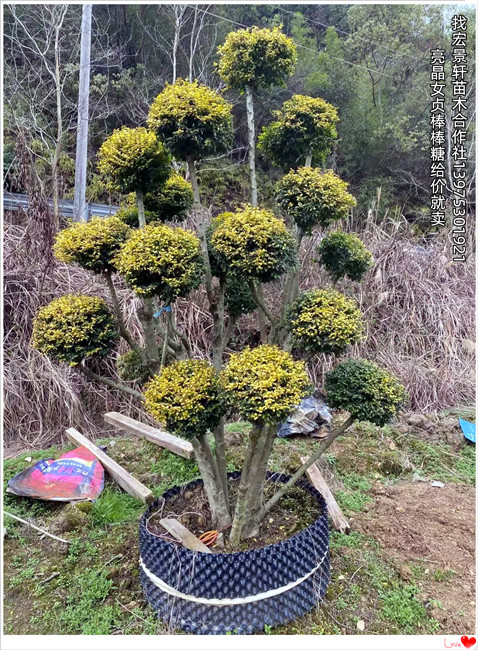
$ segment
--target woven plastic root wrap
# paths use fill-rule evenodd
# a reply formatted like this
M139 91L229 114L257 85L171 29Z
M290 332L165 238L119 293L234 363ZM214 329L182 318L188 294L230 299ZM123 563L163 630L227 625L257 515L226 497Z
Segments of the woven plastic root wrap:
M327 508L322 495L307 482L298 482L298 486L312 494L318 501L321 513L309 527L286 540L260 549L231 553L196 553L162 539L147 530L147 520L156 512L162 499L168 500L183 490L192 489L203 482L197 479L185 486L171 489L149 507L140 521L140 572L143 589L147 599L169 629L179 628L187 632L197 634L247 634L264 629L265 625L273 627L296 619L316 607L324 595L330 578ZM281 474L268 474L269 481L285 483L289 477ZM240 472L229 473L230 480L239 479Z

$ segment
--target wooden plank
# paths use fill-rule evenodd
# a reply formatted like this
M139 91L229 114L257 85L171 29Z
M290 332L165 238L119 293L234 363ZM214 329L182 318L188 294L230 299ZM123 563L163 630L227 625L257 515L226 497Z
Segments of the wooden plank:
M155 499L150 490L130 474L122 467L94 444L74 428L68 428L66 432L67 437L74 443L87 449L100 461L104 468L124 490L144 503L148 503Z
M315 462L306 472L312 484L322 495L327 503L329 514L332 520L335 529L343 533L348 534L350 531L350 525L345 518L330 489ZM302 464L309 460L305 457L301 457Z
M164 518L160 520L160 524L176 539L182 543L184 547L194 551L208 553L212 553L211 549L200 541L199 539L177 520L172 518Z
M109 423L125 431L144 438L153 443L166 448L171 451L179 455L188 459L192 457L194 453L192 445L187 441L170 434L160 429L149 426L129 417L116 412L109 412L104 415L104 420Z

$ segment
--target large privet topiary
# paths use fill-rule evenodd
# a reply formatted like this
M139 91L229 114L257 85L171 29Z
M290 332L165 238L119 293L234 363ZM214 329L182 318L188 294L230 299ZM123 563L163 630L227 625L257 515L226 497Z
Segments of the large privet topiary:
M337 131L338 113L336 108L321 98L314 98L302 95L295 95L284 103L281 110L273 112L277 120L264 127L258 141L258 146L275 164L285 169L294 168L303 164L310 167L313 162L321 163L330 151L337 137Z
M164 89L152 104L147 128L121 129L113 133L100 150L100 168L125 196L117 217L68 228L58 236L54 253L66 263L78 264L106 281L111 297L109 305L95 297L67 296L41 309L35 322L33 343L41 353L75 366L90 379L121 390L144 402L147 411L172 432L191 440L216 528L224 531L230 545L236 546L241 538L259 535L264 516L341 433L359 418L382 425L397 412L405 396L399 381L363 361L336 366L326 383L330 404L349 412L348 420L334 430L304 465L267 502L264 496L265 478L278 426L313 389L306 366L315 354L339 355L362 336L362 316L353 300L328 287L309 287L301 293L300 263L302 241L317 228L325 229L332 222L345 217L355 201L337 175L310 167L294 169L279 182L277 211L249 205L228 213L215 206L214 220L201 207L195 164L206 156L225 155L232 141L231 105L213 90L199 84L180 80ZM229 36L221 51L220 72L230 85L243 89L251 100L252 89L282 82L292 69L295 57L293 43L279 30L246 30ZM277 119L292 115L291 128L304 129L283 153L283 167L294 148L303 158L313 145L313 156L305 162L312 165L324 161L334 136L336 117L333 107L318 99L294 97ZM369 258L366 251L348 238L338 234L323 238L319 259L334 280L340 275L356 280ZM224 431L225 418L236 414L252 423L234 509L230 506ZM231 339L236 350L244 341L243 333L232 339L238 319L257 310L262 345L234 353L228 347ZM189 223L198 224L197 234L170 223L185 218L191 205L191 190L186 180L172 172L166 145L178 161L186 161L194 191L195 210ZM135 292L134 306L143 332L138 337L129 330L118 288L126 285ZM131 348L117 357L117 368L123 382L91 371L101 367L101 359L113 354L118 334ZM177 302L201 296L197 309L178 309ZM256 339L256 332L248 332L248 341ZM260 288L268 282L268 296Z

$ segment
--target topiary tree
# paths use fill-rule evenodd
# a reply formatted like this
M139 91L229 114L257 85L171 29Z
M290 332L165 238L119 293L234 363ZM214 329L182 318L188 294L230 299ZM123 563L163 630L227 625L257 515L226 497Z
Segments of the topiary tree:
M373 263L373 256L363 243L356 235L338 230L325 236L316 250L319 256L319 262L327 271L335 282L345 277L355 281L361 281Z
M125 127L114 131L105 141L100 148L98 168L110 181L110 186L124 193L136 192L138 215L140 227L145 224L143 196L146 192L162 186L169 177L171 172L171 161L169 153L158 139L155 134L143 127L133 129Z
M261 88L284 85L284 80L292 74L297 59L296 48L292 40L282 33L280 26L272 29L261 29L254 27L230 32L227 37L224 44L218 48L220 57L218 69L220 75L229 88L235 88L246 94L247 118L249 141L249 160L251 191L251 203L254 208L258 205L256 173L255 168L255 133L253 92Z
M273 112L277 120L263 128L258 140L258 147L277 165L285 169L296 168L305 158L305 166L310 167L314 161L322 165L337 137L336 125L339 120L337 109L323 99L300 95L294 95L291 99L287 100L279 111Z
M54 249L58 259L68 264L75 264L106 280L111 294L112 314L103 300L85 296L66 296L39 310L32 342L40 352L77 368L91 380L102 382L144 401L146 410L173 433L191 440L216 527L230 531L229 543L236 546L242 538L259 534L262 518L341 432L356 419L367 419L381 425L396 413L405 398L402 386L388 373L362 360L338 365L327 378L328 403L351 414L273 497L265 499L265 478L277 428L313 389L305 366L315 354L340 355L363 335L362 316L354 301L332 288L315 287L299 294L300 250L303 238L345 216L354 202L344 183L332 173L304 167L292 171L279 182L278 201L286 220L261 207L246 205L232 212L223 212L208 223L201 209L194 163L206 156L226 151L231 139L231 107L217 93L197 83L180 81L168 87L155 99L147 122L154 133L142 128L116 131L102 148L99 165L122 192L142 196L136 207L142 227L129 229L131 201L117 216L70 227L58 234ZM286 38L277 30L265 30L271 41L247 30L239 40L253 52L258 77L246 85L281 78L293 58ZM231 503L225 449L224 418L234 413L252 423L235 503ZM177 299L192 299L203 281L211 317L206 323L203 336L192 339L192 333L177 326ZM327 268L356 280L367 256L347 237L335 236L337 250L348 249L332 260L330 244L322 244L321 260ZM231 355L224 365L227 345L239 317L254 310L263 316L262 345ZM170 159L158 137L170 147L175 157L187 161L194 191L198 234L170 223L184 215L191 201L191 190L180 176L165 174ZM137 338L128 331L116 288L118 278L133 291L143 334ZM88 365L111 355L120 335L131 348L116 360L122 381L135 382L132 386L95 373ZM235 39L231 36L221 61L232 70L237 55L228 47ZM273 285L275 302L269 303L260 288ZM257 55L266 40L269 44L260 67ZM318 157L327 140L325 136L313 154ZM267 67L268 58L276 56L280 65ZM151 223L147 224L144 205L151 209Z

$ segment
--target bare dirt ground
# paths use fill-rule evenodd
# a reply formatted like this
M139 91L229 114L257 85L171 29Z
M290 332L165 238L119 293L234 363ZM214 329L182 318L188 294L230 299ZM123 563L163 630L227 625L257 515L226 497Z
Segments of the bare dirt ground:
M460 629L467 633L475 633L474 623L476 614L475 591L475 489L468 486L447 484L442 488L431 487L429 483L411 483L392 486L378 486L373 489L375 500L368 513L356 519L355 524L356 529L375 538L378 542L383 553L392 558L404 580L416 577L423 588L420 598L430 604L430 614L440 622L442 630L451 634ZM416 562L420 562L421 570L417 571Z

